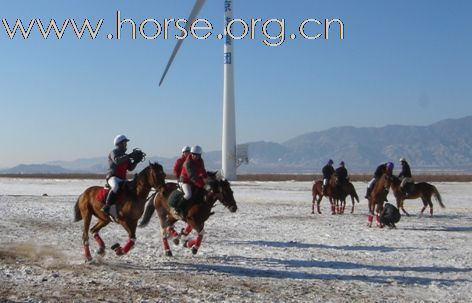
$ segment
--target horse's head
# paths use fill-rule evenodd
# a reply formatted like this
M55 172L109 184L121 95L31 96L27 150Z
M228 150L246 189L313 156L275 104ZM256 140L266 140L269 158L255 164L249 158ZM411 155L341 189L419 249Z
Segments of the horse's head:
M224 206L230 210L230 212L237 212L237 207L231 187L229 181L225 179L218 175L218 173L212 172L208 172L207 190L216 197L217 200L221 202Z
M386 190L388 190L392 184L393 180L394 180L394 176L390 173L384 173L382 180L383 182L383 188Z
M166 175L163 169L162 165L156 162L149 162L149 165L146 170L146 175L149 183L153 188L157 188L164 185L165 181Z

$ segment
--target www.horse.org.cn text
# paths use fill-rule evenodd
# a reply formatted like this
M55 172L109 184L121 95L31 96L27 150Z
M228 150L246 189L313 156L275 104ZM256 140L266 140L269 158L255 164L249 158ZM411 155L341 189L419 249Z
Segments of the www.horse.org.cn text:
M293 32L288 35L286 19L282 18L278 19L274 18L268 19L253 18L246 20L237 18L226 20L224 29L217 33L212 22L202 18L196 19L192 22L182 18L167 18L160 20L149 18L137 22L130 18L124 18L119 10L117 11L113 29L100 36L100 32L105 32L105 19L100 19L94 23L85 18L81 23L72 18L59 21L51 19L47 22L43 22L40 17L27 20L17 19L12 23L3 17L2 23L6 36L10 39L27 39L38 33L43 40L52 39L61 40L65 35L70 34L80 40L87 36L91 39L104 38L110 40L135 40L139 38L143 40L172 39L180 40L191 38L198 40L206 40L212 37L219 40L226 39L240 40L244 39L257 40L270 47L280 46L288 40L316 40L321 39L328 40L334 37L340 40L344 40L344 22L338 18L320 20L316 19L305 19L301 21Z

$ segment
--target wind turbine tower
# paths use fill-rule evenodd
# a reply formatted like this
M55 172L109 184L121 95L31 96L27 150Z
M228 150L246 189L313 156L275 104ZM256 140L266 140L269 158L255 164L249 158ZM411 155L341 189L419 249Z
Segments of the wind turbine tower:
M236 171L236 163L237 159L236 150L236 134L235 111L234 73L234 62L233 41L227 31L227 26L233 18L233 0L224 0L225 16L225 22L224 67L224 78L223 101L223 116L222 139L222 172L225 178L229 180L236 180L237 176Z

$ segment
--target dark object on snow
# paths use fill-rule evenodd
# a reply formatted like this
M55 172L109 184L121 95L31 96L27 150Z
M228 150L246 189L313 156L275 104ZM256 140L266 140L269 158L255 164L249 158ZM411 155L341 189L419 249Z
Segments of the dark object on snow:
M385 225L390 227L391 228L396 228L395 223L398 223L401 217L399 210L393 205L387 202L384 206L383 210L380 217L380 222Z

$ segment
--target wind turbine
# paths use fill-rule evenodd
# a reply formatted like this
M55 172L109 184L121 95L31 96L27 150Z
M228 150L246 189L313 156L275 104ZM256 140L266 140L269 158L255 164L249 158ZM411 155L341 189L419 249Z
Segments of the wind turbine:
M229 180L236 180L236 163L237 159L236 150L236 137L235 114L234 74L233 66L234 62L233 46L232 45L233 41L226 31L226 26L233 18L233 0L224 0L225 17L224 46L224 77L223 100L223 115L222 138L222 173L225 178ZM161 86L184 40L180 39L177 43L166 66L158 86ZM196 0L195 4L191 12L186 25L187 32L190 26L195 20L198 14L207 0Z

